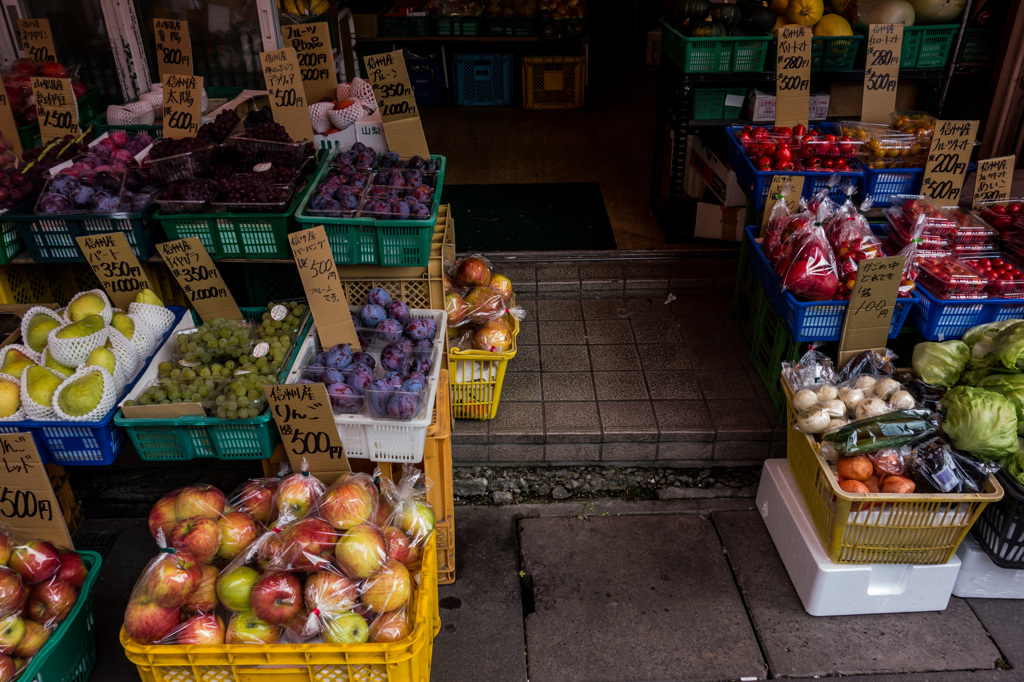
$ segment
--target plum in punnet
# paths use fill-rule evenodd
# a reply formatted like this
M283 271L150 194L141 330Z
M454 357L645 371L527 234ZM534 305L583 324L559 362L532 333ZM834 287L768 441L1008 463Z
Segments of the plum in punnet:
M407 305L402 301L393 301L386 305L385 309L388 317L404 324L409 315L409 310Z
M424 390L424 383L416 379L407 379L403 384L401 390L410 393L418 393Z
M413 371L405 375L405 380L403 383L414 380L419 382L424 385L426 385L427 381L426 377L421 373Z
M402 325L398 321L390 319L385 319L376 326L376 335L378 339L387 343L393 343L399 340L402 334Z
M374 303L370 303L363 306L360 311L360 318L364 326L369 327L375 327L385 320L388 316L383 306Z
M40 208L43 213L50 214L66 213L71 211L71 203L67 197L61 194L55 193L48 193L40 199Z
M398 372L402 367L405 362L406 355L396 343L387 344L381 352L380 359L381 367L388 372Z
M408 204L401 200L393 200L389 205L391 214L389 218L399 220L409 219L411 211Z
M327 392L333 408L338 411L344 414L355 414L359 412L362 404L362 397L355 392L351 387L343 383L338 383L327 386Z
M350 148L350 150L359 153L369 149L373 154L373 150L360 141L355 142Z
M388 151L381 155L380 166L386 168L390 168L395 167L400 160L398 153L393 151Z
M59 174L53 178L50 183L49 190L58 194L68 197L81 185L75 177L65 174Z
M418 341L414 344L413 351L419 353L426 355L432 353L434 344L432 339L423 339Z
M413 352L414 348L414 344L412 340L411 340L406 337L401 337L396 343L403 353L407 355Z
M124 147L131 139L127 133L123 131L116 131L109 134L109 139L113 140L115 144L119 147Z
M429 375L432 367L432 364L429 358L422 356L414 356L409 358L409 360L404 368L406 373L415 372L425 375Z
M366 388L373 382L374 378L371 370L364 365L355 365L350 372L346 382L358 395L363 395Z
M358 196L351 194L345 194L336 199L336 201L342 211L351 212L355 211L358 207Z
M431 318L412 318L406 325L405 330L405 334L414 341L418 341L426 339L434 339L436 332L436 322Z
M431 216L431 211L430 207L422 203L418 203L410 209L410 219L420 220L427 219Z
M389 417L402 420L408 420L412 418L418 408L417 401L415 397L406 393L400 392L392 394L387 404L387 413Z
M323 370L320 375L322 383L329 385L337 383L345 383L345 373L341 370L332 368L328 368Z
M153 139L149 134L144 132L140 132L135 136L134 140L140 142L143 146L147 146L153 143Z
M90 205L93 211L99 213L113 213L118 211L120 206L120 200L116 195L112 195L105 192L98 191L94 193L90 201Z
M394 391L400 389L403 382L403 378L399 372L395 371L389 371L383 377L389 384Z
M339 369L343 369L347 367L351 364L353 353L352 347L346 343L336 345L324 353L324 365L330 368Z
M361 351L354 353L352 361L353 365L357 364L366 366L372 371L376 366L376 360L369 354Z
M431 193L429 188L424 185L420 185L410 192L410 196L420 203L429 203L431 199Z
M365 394L369 402L371 408L378 416L386 416L387 403L391 396L394 388L385 378L379 378L374 380L366 390Z
M108 147L102 146L96 146L86 158L87 159L93 158L102 161L106 161L111 158L112 152ZM94 167L99 164L94 161L91 165Z
M392 299L389 293L381 287L374 287L367 292L367 298L368 302L385 308L392 303Z
M94 190L90 187L84 186L79 186L72 194L70 198L76 209L85 209L89 207L92 198L94 194Z
M424 167L425 163L424 159L419 155L414 155L409 159L408 166L413 169L421 169Z

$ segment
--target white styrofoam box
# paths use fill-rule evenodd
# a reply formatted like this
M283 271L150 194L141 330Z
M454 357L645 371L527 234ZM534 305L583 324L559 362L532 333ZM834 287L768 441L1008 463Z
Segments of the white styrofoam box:
M171 362L173 353L177 347L176 342L178 333L195 328L191 313L187 309L171 331L164 342L151 357L149 364L144 373L139 378L133 389L118 402L118 408L126 400L134 400L159 378L159 366L163 361Z
M968 534L957 550L956 556L961 560L961 568L953 589L953 594L958 597L967 598L1019 599L1024 599L1024 570L1016 569L1005 569L997 566L973 536Z
M447 316L445 310L417 309L409 308L409 317L432 317L437 327L431 359L431 373L427 378L426 397L417 414L410 420L396 420L370 416L368 405L364 404L361 414L349 414L335 415L334 419L347 457L382 462L396 462L417 463L422 461L427 429L432 419L438 387L444 341L447 330ZM300 347L298 354L285 383L294 384L302 378L302 369L313 363L320 349L315 320ZM379 353L385 344L375 340L367 351L378 360L375 376L382 376L384 372L379 363ZM349 306L354 313L362 306Z
M318 148L329 150L338 149L344 152L357 142L361 142L378 152L387 151L388 147L379 109L357 121L346 129L327 135L314 135L314 142Z
M784 458L765 461L756 503L794 586L807 612L814 616L826 616L935 611L946 610L961 565L960 559L955 557L945 564L933 565L887 564L836 564L830 560L822 544L788 463Z

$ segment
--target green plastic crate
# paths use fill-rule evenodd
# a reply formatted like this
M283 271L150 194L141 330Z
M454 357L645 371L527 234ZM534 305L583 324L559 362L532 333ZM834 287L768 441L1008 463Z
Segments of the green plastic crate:
M860 45L866 39L861 35L853 36L815 36L812 40L812 52L811 67L812 71L845 71L852 70L856 61Z
M97 659L94 605L94 587L102 566L102 559L98 553L90 551L79 551L80 555L88 571L88 575L71 610L59 627L49 638L36 656L32 658L18 679L33 682L89 682Z
M692 91L691 120L714 120L739 118L742 108L742 100L746 93L746 87L739 88L697 88ZM727 105L728 96L738 96L742 99L739 105Z
M993 61L998 50L1000 35L995 29L979 28L966 28L957 61L962 64L987 64Z
M8 263L24 248L24 244L21 239L17 228L17 224L12 221L6 221L0 215L0 265L4 265Z
M785 326L760 287L755 284L751 301L751 309L754 314L753 324L750 330L751 345L750 360L762 381L781 421L784 419L787 406L787 401L781 383L781 365L783 361L794 362L800 357L800 344L792 340Z
M295 219L303 230L323 224L336 263L340 265L358 265L363 264L411 267L423 267L428 265L434 228L441 199L446 165L446 156L431 155L440 162L431 213L427 220L377 220L369 218L331 218L304 214L306 205L330 167L337 150L323 160L315 175L308 185L295 212Z
M769 46L775 42L771 36L753 37L696 38L686 37L662 19L662 53L683 71L687 73L759 72L764 70Z
M278 431L268 408L259 416L247 419L222 419L211 417L185 417L173 419L127 419L119 408L113 422L125 430L140 458L146 461L180 461L201 458L214 458L224 460L257 460L270 458L279 441ZM286 377L296 359L298 347L306 336L313 317L308 313L294 341L289 357L278 372L279 381ZM258 321L266 307L242 307L241 311L248 320Z
M953 42L959 29L959 25L952 24L948 25L916 26L904 28L903 42L900 65L901 68L941 68L945 66L948 60Z

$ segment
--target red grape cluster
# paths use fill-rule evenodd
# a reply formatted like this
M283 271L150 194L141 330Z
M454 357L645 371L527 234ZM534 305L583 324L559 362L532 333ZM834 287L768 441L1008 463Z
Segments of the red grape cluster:
M271 178L262 173L237 174L231 178L219 182L218 187L221 193L233 203L242 204L276 203L285 201L288 193L288 188L274 185Z
M195 178L191 179L175 181L167 185L158 197L162 210L168 213L197 213L202 211L207 201L214 193L217 186L206 179Z
M250 138L269 141L289 143L293 141L285 128L281 125L272 121L264 121L253 126L247 131L246 136Z
M182 154L206 147L210 145L209 140L189 137L176 139L170 138L163 138L154 143L149 155L151 159L160 159Z
M198 131L196 137L209 143L222 144L230 135L241 120L237 113L232 109L227 109L218 114L214 120L201 126Z

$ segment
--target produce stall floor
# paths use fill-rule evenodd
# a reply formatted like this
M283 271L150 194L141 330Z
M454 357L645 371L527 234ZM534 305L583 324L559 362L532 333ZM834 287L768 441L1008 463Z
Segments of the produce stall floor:
M805 612L751 498L627 502L619 500L508 506L460 506L456 508L457 581L439 589L441 630L435 640L431 678L435 682L616 682L798 678L837 679L851 674L866 682L1018 682L1024 678L1024 625L1019 601L953 598L945 612L816 618ZM139 679L116 642L132 583L155 550L143 517L124 519L88 519L82 532L117 534L96 587L98 663L91 682L127 682Z

